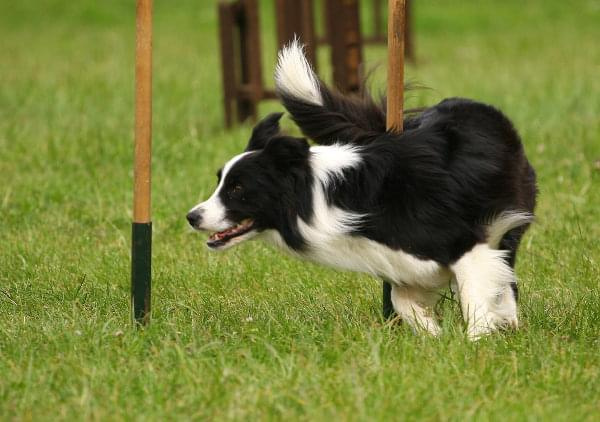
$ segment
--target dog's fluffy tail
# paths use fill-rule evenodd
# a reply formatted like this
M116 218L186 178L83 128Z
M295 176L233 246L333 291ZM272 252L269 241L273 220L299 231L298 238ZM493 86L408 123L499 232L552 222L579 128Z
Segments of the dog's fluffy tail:
M275 73L276 91L282 102L304 134L318 143L326 145L340 143L366 144L381 134L385 132L385 111L371 99L366 93L360 96L344 96L327 88L316 75L304 55L303 46L295 39L279 52L278 62Z
M534 217L531 213L518 211L505 211L497 216L488 226L487 231L487 244L493 249L498 249L503 238L506 233L516 228L528 225L532 222Z

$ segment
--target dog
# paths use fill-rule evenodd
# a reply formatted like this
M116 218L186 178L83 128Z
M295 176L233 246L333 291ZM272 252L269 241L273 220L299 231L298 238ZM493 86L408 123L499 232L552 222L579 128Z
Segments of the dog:
M208 237L207 246L213 250L224 250L250 239L259 238L301 258L337 268L371 274L392 284L391 298L395 312L416 331L439 335L440 327L433 309L443 288L453 285L459 299L469 338L475 340L496 330L517 327L517 280L513 269L520 240L533 219L537 190L535 172L526 157L519 136L508 118L492 106L466 99L451 98L406 118L402 135L385 130L385 109L367 95L345 96L329 88L317 77L306 59L301 45L295 40L280 51L275 73L276 91L282 103L305 136L318 144L311 147L306 139L282 134L279 124L282 113L270 114L255 126L245 151L229 160L218 172L218 184L212 196L190 210L186 218L193 229L216 232Z

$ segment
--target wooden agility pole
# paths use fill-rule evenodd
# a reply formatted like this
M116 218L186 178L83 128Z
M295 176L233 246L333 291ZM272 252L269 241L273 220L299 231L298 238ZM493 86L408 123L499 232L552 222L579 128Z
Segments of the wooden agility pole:
M134 196L132 229L131 286L132 317L134 322L145 325L149 322L151 307L151 252L152 234L151 211L151 142L152 120L152 0L136 0L136 40L135 63L135 115Z
M388 57L387 80L387 96L386 127L388 131L393 131L399 133L403 131L404 75L404 56L405 12L405 0L388 0ZM389 319L393 315L394 311L391 296L391 284L384 280L383 287L383 315L385 319Z

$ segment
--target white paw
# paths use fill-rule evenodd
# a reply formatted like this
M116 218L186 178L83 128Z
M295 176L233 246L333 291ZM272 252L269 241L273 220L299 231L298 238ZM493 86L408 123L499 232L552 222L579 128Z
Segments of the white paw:
M441 327L435 319L429 317L421 318L417 320L413 318L405 317L404 321L409 325L415 334L420 335L430 335L436 337L441 334Z
M515 330L518 329L518 320L516 315L502 316L492 313L487 313L487 314L480 316L476 319L472 319L468 325L467 334L469 340L476 341L489 334L496 331L511 329Z

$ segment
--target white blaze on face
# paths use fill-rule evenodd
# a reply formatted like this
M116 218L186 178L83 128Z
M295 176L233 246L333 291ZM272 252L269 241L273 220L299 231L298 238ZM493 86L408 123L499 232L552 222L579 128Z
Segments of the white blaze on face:
M234 223L226 219L226 206L221 202L220 193L223 188L228 173L236 162L252 152L245 152L234 157L229 161L227 162L222 171L221 178L216 189L209 199L197 205L190 210L190 212L200 211L202 219L201 222L197 228L201 230L216 231L222 231L227 229L234 225Z

